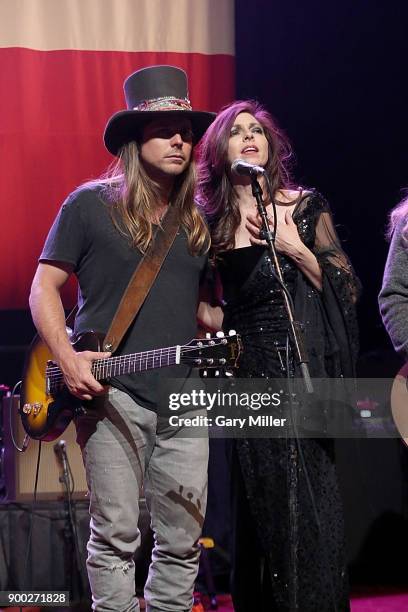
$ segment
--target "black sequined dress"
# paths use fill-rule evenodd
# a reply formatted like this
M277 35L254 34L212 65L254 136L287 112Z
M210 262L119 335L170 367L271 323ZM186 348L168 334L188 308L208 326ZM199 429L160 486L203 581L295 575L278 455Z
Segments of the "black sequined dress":
M329 612L349 610L345 557L342 506L339 494L331 439L247 438L234 440L233 465L234 533L233 567L233 597L236 612L271 611ZM350 264L339 244L328 205L319 193L311 192L301 199L294 210L293 217L303 242L315 253L323 272L323 292L316 290L299 271L291 259L279 254L284 280L295 302L295 315L305 326L305 341L309 355L311 376L352 376L357 340L354 306L358 285ZM240 363L239 376L277 378L286 376L287 317L282 295L275 280L270 277L267 259L269 255L264 247L253 246L224 252L219 257L218 268L223 288L225 329L235 329L243 336L244 350Z

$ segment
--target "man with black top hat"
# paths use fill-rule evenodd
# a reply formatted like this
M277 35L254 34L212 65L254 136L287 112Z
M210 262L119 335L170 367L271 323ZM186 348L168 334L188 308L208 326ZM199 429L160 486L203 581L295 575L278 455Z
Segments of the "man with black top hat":
M70 195L64 203L48 235L32 285L30 305L35 325L62 370L68 390L79 399L86 400L99 396L95 410L89 403L84 415L76 419L78 439L82 449L90 495L91 533L88 545L87 569L93 597L93 609L99 612L127 612L139 610L134 584L134 554L140 543L138 520L140 491L143 486L155 541L145 595L149 612L187 611L192 609L192 594L198 566L199 552L198 544L206 503L208 444L204 437L184 438L160 426L157 414L161 376L169 376L168 368L109 379L109 389L98 382L90 372L93 360L110 356L108 352L74 351L67 336L60 290L73 272L79 282L79 298L75 326L76 335L91 329L106 333L130 278L169 210L178 209L179 230L146 299L115 354L121 355L184 343L195 336L199 281L205 267L209 240L207 228L194 204L195 175L192 160L192 149L213 119L212 113L193 111L188 98L186 73L172 66L154 66L135 72L124 83L127 110L116 113L108 122L104 136L106 148L119 159L115 168L101 180L85 184ZM189 370L180 365L177 377L189 376Z

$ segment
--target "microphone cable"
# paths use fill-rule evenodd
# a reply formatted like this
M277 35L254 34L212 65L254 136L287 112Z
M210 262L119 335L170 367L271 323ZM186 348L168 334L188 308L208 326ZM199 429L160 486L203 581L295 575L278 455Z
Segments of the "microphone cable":
M320 538L320 545L324 558L324 563L326 567L326 573L329 577L333 608L333 612L339 612L336 604L335 589L330 564L327 553L327 549L323 540L323 532L322 527L311 480L304 454L298 429L293 401L294 397L293 388L290 373L290 360L289 356L290 350L290 339L288 334L286 341L286 370L288 385L289 406L290 410L291 420L297 450L300 461L300 466L303 471L316 525ZM294 610L298 610L297 603ZM297 464L293 467L297 470ZM295 484L298 485L298 479ZM297 572L297 567L295 571Z
M30 522L27 545L26 557L25 557L23 577L23 590L32 590L32 573L30 579L30 585L27 584L28 580L28 570L31 551L32 542L33 524L34 511L37 504L37 494L38 486L39 470L41 458L42 442L43 441L39 440L35 478L34 490L33 497L33 501L31 507L30 518Z
M68 520L71 531L76 565L77 574L78 594L81 601L84 594L84 590L82 582L82 578L83 560L80 549L75 509L74 508L72 496L74 492L74 488L75 484L72 469L68 457L65 441L63 441L64 443L63 447L58 449L58 442L54 447L54 451L62 465L63 476L59 480L64 483L65 487L66 495L65 503L67 508ZM66 471L64 468L64 460L65 459ZM62 455L65 455L63 460Z
M15 449L19 452L25 452L28 446L31 439L27 433L25 434L21 448L18 444L15 437L14 431L12 414L13 404L13 400L16 394L17 390L22 384L22 379L15 384L13 388L10 396L9 409L9 427L12 443Z

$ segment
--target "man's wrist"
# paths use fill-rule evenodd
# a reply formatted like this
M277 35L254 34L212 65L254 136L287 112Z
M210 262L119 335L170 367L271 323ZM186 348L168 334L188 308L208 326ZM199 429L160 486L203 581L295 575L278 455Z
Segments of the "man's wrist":
M53 354L53 360L57 363L62 367L66 364L71 362L75 354L74 350L68 339L63 338L65 339L60 342L56 342L55 352L51 351Z

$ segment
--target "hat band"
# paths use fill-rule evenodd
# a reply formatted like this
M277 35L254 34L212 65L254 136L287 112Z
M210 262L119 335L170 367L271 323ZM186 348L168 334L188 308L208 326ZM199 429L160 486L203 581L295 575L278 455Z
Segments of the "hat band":
M170 96L165 97L161 97L153 99L145 100L133 108L133 110L140 111L151 111L182 110L186 110L191 111L192 109L190 101L188 98L178 98Z

